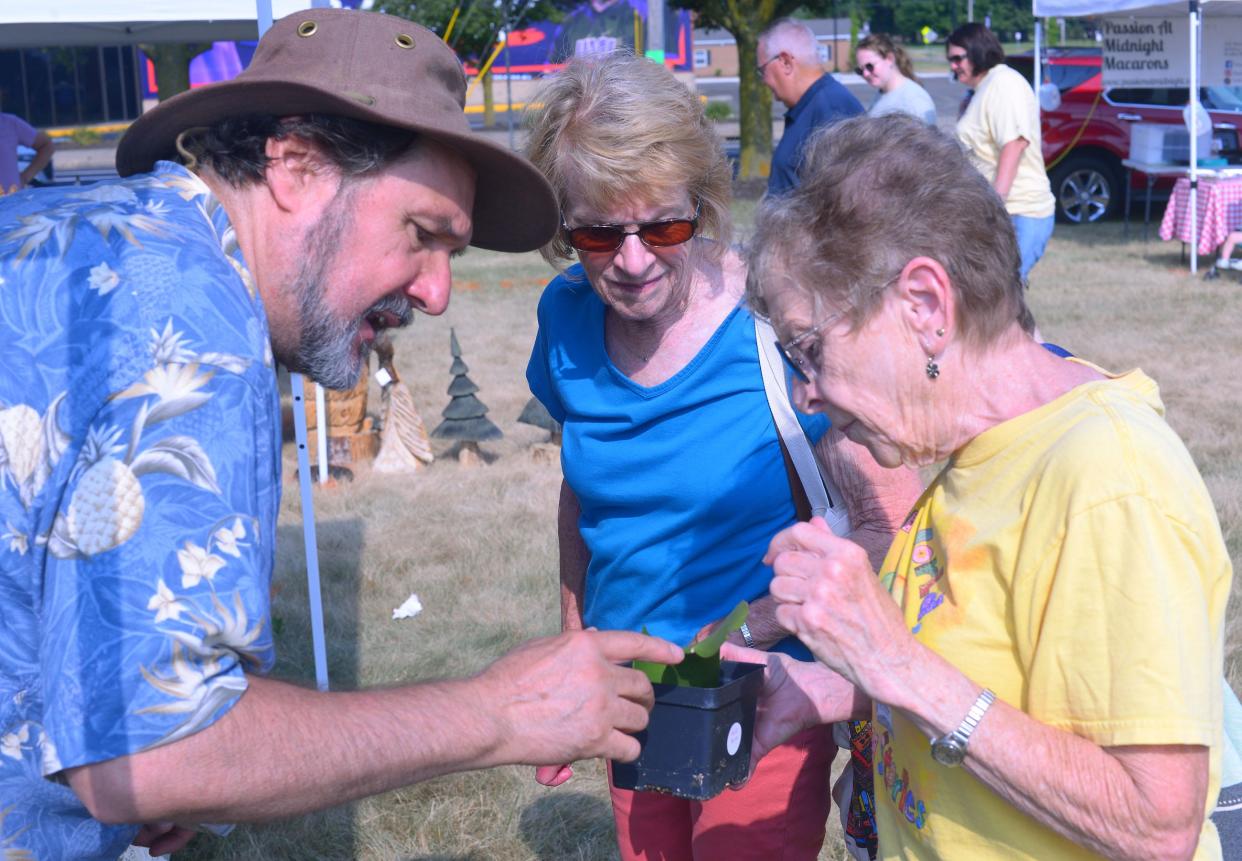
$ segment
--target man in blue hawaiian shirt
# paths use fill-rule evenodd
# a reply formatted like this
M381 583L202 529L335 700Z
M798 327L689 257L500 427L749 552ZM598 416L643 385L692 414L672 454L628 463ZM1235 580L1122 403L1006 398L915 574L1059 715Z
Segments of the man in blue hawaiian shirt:
M177 96L135 121L118 149L119 183L17 193L0 200L0 735L0 855L25 859L116 859L135 838L160 853L182 846L189 832L169 824L263 819L303 813L451 771L509 763L544 764L591 756L634 758L652 693L643 675L616 665L634 658L675 661L680 649L636 634L597 631L530 642L472 679L369 692L321 694L262 677L274 662L268 601L280 487L280 425L275 360L335 388L353 385L376 332L448 305L450 255L468 245L522 251L546 243L557 225L553 193L527 162L472 135L462 114L464 79L457 58L433 33L397 18L345 10L316 9L284 18L264 37L248 70L234 80Z

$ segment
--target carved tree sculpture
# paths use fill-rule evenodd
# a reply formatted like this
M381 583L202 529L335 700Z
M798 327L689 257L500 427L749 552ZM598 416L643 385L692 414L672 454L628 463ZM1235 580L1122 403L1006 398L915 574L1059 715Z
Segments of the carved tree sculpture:
M423 469L434 460L430 442L425 426L414 404L412 395L397 373L393 359L395 351L387 332L381 332L374 341L373 348L381 369L387 374L387 381L382 384L382 394L385 410L379 450L373 464L374 471L386 473L411 473Z
M455 330L451 330L450 343L453 363L450 369L453 377L447 391L452 398L442 413L444 420L432 433L433 437L459 440L458 461L467 465L475 465L483 461L478 446L479 442L503 437L503 432L485 416L488 410L484 403L474 396L479 387L468 377L468 367L461 357L461 350L455 335Z
M517 421L523 423L547 430L550 434L549 442L560 446L562 435L562 427L551 415L543 404L538 398L532 397L525 406Z

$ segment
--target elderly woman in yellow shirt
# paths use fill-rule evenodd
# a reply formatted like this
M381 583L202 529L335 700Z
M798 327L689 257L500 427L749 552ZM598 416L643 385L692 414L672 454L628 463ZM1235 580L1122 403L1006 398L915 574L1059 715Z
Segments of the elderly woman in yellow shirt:
M906 116L839 123L809 146L799 190L760 207L750 262L750 301L771 319L795 374L794 399L803 411L820 411L885 467L945 465L912 509L876 576L864 550L812 521L783 530L769 547L778 620L812 650L820 663L797 665L772 656L755 739L760 750L809 723L862 715L874 718L876 811L881 858L958 859L1221 858L1220 838L1206 814L1216 801L1221 773L1223 625L1232 569L1211 499L1186 447L1165 422L1156 384L1139 370L1118 374L1049 352L1028 334L1033 324L1017 274L1018 249L1001 201L953 141Z

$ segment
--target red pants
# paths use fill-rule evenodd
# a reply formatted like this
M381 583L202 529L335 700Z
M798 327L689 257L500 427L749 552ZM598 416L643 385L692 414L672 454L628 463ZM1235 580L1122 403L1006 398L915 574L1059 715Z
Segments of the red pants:
M742 790L728 790L708 801L698 802L651 793L618 789L610 785L621 861L796 861L816 859L823 843L830 804L830 768L836 749L830 725L804 731L766 755Z

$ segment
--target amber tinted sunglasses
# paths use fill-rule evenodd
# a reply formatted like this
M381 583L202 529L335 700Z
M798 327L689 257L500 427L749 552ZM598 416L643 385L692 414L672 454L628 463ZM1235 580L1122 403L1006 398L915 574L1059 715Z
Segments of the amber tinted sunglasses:
M695 235L700 215L700 207L696 205L693 217L638 223L633 231L624 231L624 225L614 224L589 225L571 228L563 222L562 226L567 242L577 250L587 252L612 252L617 250L628 235L636 235L647 247L658 248L674 246L687 242Z

